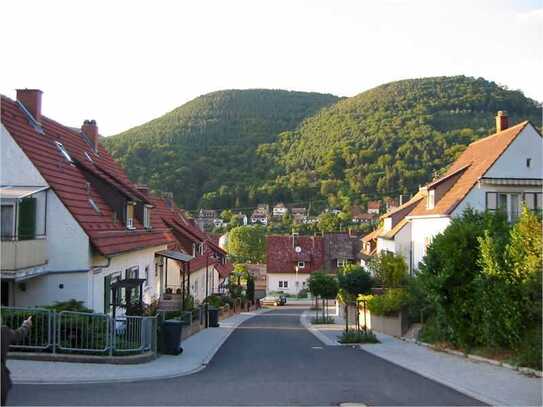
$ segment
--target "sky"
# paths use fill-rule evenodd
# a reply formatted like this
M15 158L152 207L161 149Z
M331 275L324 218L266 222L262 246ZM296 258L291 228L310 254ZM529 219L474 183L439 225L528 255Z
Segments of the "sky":
M79 127L84 119L96 119L102 136L112 135L153 119L202 94L223 89L269 88L330 93L340 96L351 96L384 83L401 79L460 74L488 79L512 89L520 89L529 97L543 102L543 0L374 0L306 0L199 0L107 1L20 0L1 3L0 32L2 40L2 62L0 66L0 93L14 98L16 88L39 88L44 92L42 106L44 114L68 126Z

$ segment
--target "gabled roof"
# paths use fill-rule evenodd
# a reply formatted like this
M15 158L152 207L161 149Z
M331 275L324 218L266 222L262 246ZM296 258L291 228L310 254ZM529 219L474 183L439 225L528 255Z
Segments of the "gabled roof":
M367 242L376 239L381 234L383 230L382 227L380 227L366 235L362 237L362 241L365 242Z
M433 186L457 174L462 173L459 177L435 204L433 209L427 209L425 200L420 201L415 209L411 212L410 216L443 215L450 215L477 183L499 158L523 130L530 124L527 120L516 125L482 139L476 141L470 144L466 149L449 168L445 175L438 180L431 183Z
M104 147L98 144L96 154L90 146L88 139L77 130L62 125L44 116L40 118L41 131L34 126L16 102L2 95L1 100L1 121L14 140L30 160L88 236L92 245L100 253L107 256L124 252L172 243L173 237L169 230L159 217L152 210L150 230L144 229L138 219L134 219L135 230L128 230L121 221L114 222L113 210L106 202L92 183L88 183L88 174L100 179L124 195L145 202L145 199L126 175L118 163L112 158ZM73 162L69 162L62 154L55 142L61 143ZM89 199L93 201L99 211L94 208Z
M318 236L283 236L267 236L267 273L294 273L297 260L306 262L304 269L300 269L298 273L312 273L322 267L324 263L324 246L322 237ZM302 251L296 252L295 247L300 247ZM295 241L293 245L293 238Z
M368 209L380 209L381 204L380 201L369 201L367 205Z

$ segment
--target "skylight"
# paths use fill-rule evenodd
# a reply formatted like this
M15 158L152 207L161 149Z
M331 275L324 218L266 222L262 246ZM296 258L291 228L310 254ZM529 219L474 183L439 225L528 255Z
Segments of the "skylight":
M89 198L89 202L92 208L99 214L100 214L100 210L99 208L92 198Z
M70 163L74 163L72 159L64 147L63 144L57 141L55 142L57 146L57 147L66 160L70 162Z
M92 158L91 157L88 153L89 152L84 152L86 158L91 162L93 162Z

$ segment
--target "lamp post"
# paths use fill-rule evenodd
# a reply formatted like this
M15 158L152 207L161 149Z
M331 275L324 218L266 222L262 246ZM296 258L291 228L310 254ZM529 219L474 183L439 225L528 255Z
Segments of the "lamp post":
M298 264L295 268L295 285L297 291L298 285L298 274L299 268Z

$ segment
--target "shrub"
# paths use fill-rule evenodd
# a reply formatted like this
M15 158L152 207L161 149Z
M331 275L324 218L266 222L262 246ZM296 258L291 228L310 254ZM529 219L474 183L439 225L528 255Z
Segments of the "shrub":
M369 263L368 267L374 276L376 281L385 288L394 288L403 286L407 283L408 275L408 268L402 256L386 251L374 257Z
M310 292L306 289L303 289L299 291L297 295L298 298L307 298L308 292Z
M398 288L394 289L389 289L382 295L374 296L368 300L368 308L372 314L383 316L390 316L398 314L406 305L408 299L407 292L405 289Z
M225 304L224 303L222 297L217 295L212 295L207 297L207 302L209 306L212 306L218 308Z
M67 301L57 301L50 305L43 306L43 308L58 312L65 311L82 312L87 313L91 313L94 311L88 308L83 305L83 301L79 301L75 299L71 299Z
M371 330L363 331L356 331L350 330L352 331L344 331L340 337L338 337L338 341L343 344L358 343L379 343L379 341Z
M332 317L328 316L324 317L320 316L321 317L312 318L311 321L312 324L333 324L335 323L335 319Z

